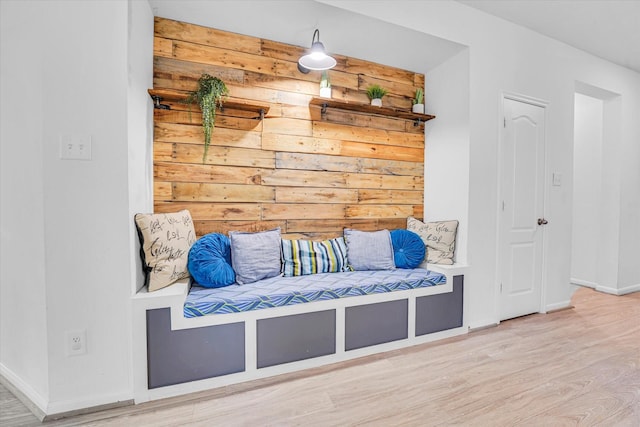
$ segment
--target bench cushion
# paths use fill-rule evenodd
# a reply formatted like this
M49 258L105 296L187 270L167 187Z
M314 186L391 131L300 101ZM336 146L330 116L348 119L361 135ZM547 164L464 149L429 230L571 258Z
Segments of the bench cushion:
M420 288L445 284L447 279L442 274L422 269L398 269L394 270L359 271L336 273L324 273L311 275L290 277L276 277L240 286L235 285L216 289L208 289L195 286L191 288L184 305L184 314L187 318L213 314L234 313L318 301Z

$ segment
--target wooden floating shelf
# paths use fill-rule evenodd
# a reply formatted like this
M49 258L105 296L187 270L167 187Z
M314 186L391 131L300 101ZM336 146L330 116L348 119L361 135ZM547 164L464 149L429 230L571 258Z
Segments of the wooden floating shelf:
M321 106L323 115L325 113L327 108L331 108L351 111L368 114L412 120L414 121L414 125L417 126L421 123L435 118L435 116L426 114L416 113L409 111L394 108L373 106L369 104L355 103L326 98L315 97L310 100L310 105Z
M256 113L255 119L263 119L270 109L270 104L268 103L231 97L227 97L223 104L222 111L225 109L233 109L247 111ZM149 89L148 92L154 101L157 108L166 109L171 109L167 106L163 107L161 103L163 100L170 101L184 101L190 93L182 91L167 89Z

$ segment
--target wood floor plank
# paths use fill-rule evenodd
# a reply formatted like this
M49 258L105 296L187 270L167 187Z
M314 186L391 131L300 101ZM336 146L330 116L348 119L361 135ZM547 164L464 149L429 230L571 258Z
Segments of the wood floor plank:
M502 322L499 326L436 342L309 370L164 400L44 423L53 426L89 425L94 426L318 426L393 425L422 426L640 426L640 293L617 297L580 287L573 297L574 309L547 314L538 314ZM20 408L8 409L10 397L0 389L1 426ZM11 418L15 425L38 425L34 416L31 423L23 418Z

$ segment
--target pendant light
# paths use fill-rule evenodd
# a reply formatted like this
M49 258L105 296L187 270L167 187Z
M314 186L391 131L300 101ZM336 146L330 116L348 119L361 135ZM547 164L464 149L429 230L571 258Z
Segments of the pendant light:
M319 30L316 29L313 35L311 49L298 60L298 70L306 75L311 70L326 70L335 67L336 61L332 56L327 55L323 44L319 40Z

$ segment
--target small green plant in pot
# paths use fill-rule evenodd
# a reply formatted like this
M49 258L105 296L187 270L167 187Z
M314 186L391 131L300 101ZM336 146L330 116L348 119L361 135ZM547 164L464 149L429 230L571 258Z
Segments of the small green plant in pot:
M208 74L203 74L198 81L198 89L189 94L185 102L189 104L198 103L202 111L202 123L205 140L205 144L203 156L203 163L205 163L211 139L212 132L215 126L216 112L216 107L222 107L224 101L229 93L228 89L223 81L217 77L213 77Z
M386 95L388 91L377 84L373 84L368 87L366 91L367 95L371 101L371 105L374 105L379 107L382 106L382 97Z
M422 88L417 88L415 93L415 97L413 100L413 104L412 111L415 113L419 113L423 114L425 110L424 105L424 92Z

